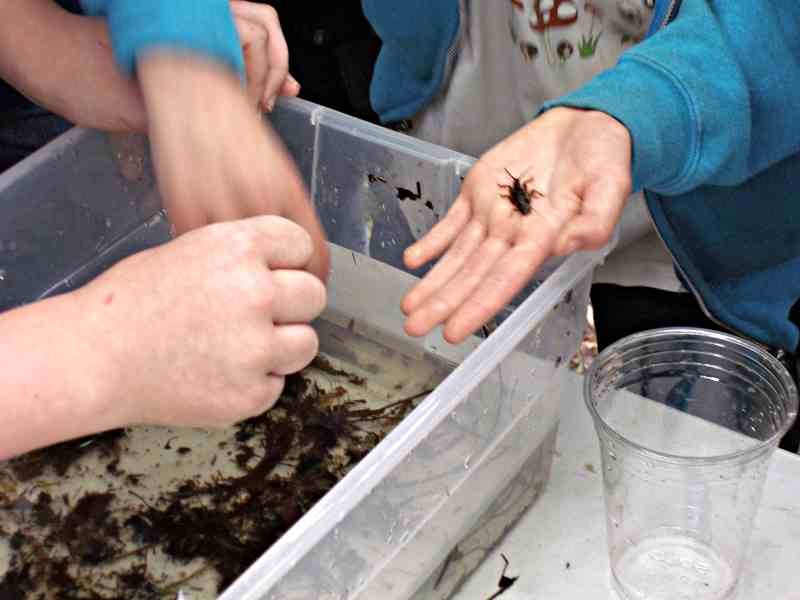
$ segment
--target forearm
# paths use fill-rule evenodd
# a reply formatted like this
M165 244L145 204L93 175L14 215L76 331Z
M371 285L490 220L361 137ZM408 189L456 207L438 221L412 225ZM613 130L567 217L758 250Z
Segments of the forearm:
M43 446L124 425L124 407L108 400L113 378L106 365L106 344L96 337L96 326L83 317L87 307L79 294L68 294L23 307L0 315L0 379L2 383L2 409L0 413L0 460Z
M603 110L627 125L633 140L633 171L636 187L644 187L666 194L678 194L704 184L735 185L800 150L800 120L793 117L800 112L800 99L795 91L800 82L800 63L795 59L800 51L800 3L765 2L754 19L753 4L713 0L684 0L677 20L623 55L619 65L594 79L580 89L547 105Z
M192 53L226 65L234 71L244 75L244 60L232 14L229 0L135 0L82 0L82 5L88 14L106 17L109 24L110 35L117 64L126 73L134 72L142 55L154 49L172 49L184 53Z
M0 75L33 101L79 125L112 131L144 131L146 124L143 103L136 82L126 77L116 68L106 25L102 19L78 16L68 13L49 0L26 0L22 2L0 2Z

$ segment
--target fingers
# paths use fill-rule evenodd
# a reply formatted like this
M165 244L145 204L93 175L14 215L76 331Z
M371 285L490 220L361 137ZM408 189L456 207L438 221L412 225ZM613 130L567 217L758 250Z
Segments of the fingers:
M282 376L271 374L266 376L267 380L266 385L266 389L264 393L265 404L263 408L260 412L264 412L272 408L280 397L285 384L285 378Z
M291 270L277 270L272 272L273 281L275 286L275 295L273 301L272 317L275 324L301 324L310 322L321 314L326 304L326 289L320 280L312 274L303 271Z
M247 395L247 401L234 412L236 421L243 419L253 417L262 414L272 408L276 403L280 397L285 384L285 376L274 374L267 375L262 375L263 380L259 380L257 384ZM215 423L211 426L218 427L226 427L230 425L230 418L227 418L220 423ZM240 403L243 402L240 393L237 399Z
M291 97L296 97L299 93L301 89L300 83L289 73L279 93L280 96Z
M273 335L270 341L271 349L271 354L275 359L269 374L278 375L287 375L299 371L310 363L317 354L319 344L317 334L311 326L292 324L276 326L273 331Z
M503 309L530 280L549 254L546 247L531 242L526 244L518 244L497 258L485 280L477 287L469 298L463 302L447 321L444 332L444 339L450 343L460 343Z
M272 270L287 269L304 269L312 258L313 248L311 236L299 225L285 218L273 216L261 216L248 219L242 222L249 228L261 250L267 267Z
M330 249L324 235L320 237L313 237L315 250L306 268L309 272L315 276L324 284L326 284L330 273Z
M416 269L443 253L457 237L469 221L471 214L470 204L464 195L460 195L443 219L438 222L424 237L406 249L404 253L404 262L409 269Z
M289 55L288 46L284 37L278 19L276 12L274 18L269 25L267 47L270 65L264 90L262 102L267 111L272 111L277 97L289 75Z
M442 259L432 269L404 298L401 304L401 310L407 315L414 311L434 293L446 284L464 265L483 241L485 237L485 228L480 222L472 221L464 229Z
M231 9L239 28L239 22L247 22L260 30L256 33L242 26L249 33L256 36L259 42L248 55L247 59L254 58L258 63L257 68L262 70L257 76L259 81L263 81L258 99L266 111L273 109L276 98L288 83L290 90L295 89L288 80L289 55L288 46L282 31L277 13L271 6L250 2L245 2L238 0L232 0ZM259 57L253 56L256 49L263 54ZM295 95L299 90L299 84L294 94L286 95ZM248 65L248 78L250 75L250 65Z
M468 298L496 294L494 277L489 276L491 271L508 250L509 246L507 242L496 238L489 238L480 245L479 249L471 254L463 267L459 269L457 275L448 281L433 293L426 302L410 315L405 324L406 333L412 336L420 336L425 335L438 325L448 320Z
M286 216L303 228L310 237L312 245L312 253L308 262L306 268L323 282L327 281L330 268L330 262L329 249L325 233L313 209L306 201L301 204L294 205L292 209Z
M243 19L236 19L235 21L242 45L245 62L248 97L254 105L258 105L262 99L270 66L268 60L268 46L265 32L258 25Z

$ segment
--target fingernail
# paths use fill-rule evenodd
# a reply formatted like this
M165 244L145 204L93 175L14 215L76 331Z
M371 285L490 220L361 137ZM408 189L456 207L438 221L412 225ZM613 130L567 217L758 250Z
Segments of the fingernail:
M267 102L266 108L266 112L272 112L274 108L275 104L275 101L276 100L272 99Z

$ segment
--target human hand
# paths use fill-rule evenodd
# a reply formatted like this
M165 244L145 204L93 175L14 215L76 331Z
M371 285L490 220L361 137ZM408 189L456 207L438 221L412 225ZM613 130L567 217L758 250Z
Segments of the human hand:
M264 110L271 112L278 96L297 96L300 90L300 85L289 73L289 51L280 24L277 12L272 6L241 0L231 0L231 9L240 39L246 66L248 94L253 102Z
M227 221L263 214L283 216L299 224L311 235L316 250L308 268L323 280L328 276L329 254L323 231L296 167L278 138L250 102L235 77L228 69L200 59L160 51L146 55L139 63L139 77L147 106L155 168L164 202L178 234L214 222Z
M223 426L260 413L273 406L283 387L284 375L300 370L312 360L318 349L317 336L308 323L322 312L326 299L325 288L317 278L304 271L313 253L311 237L296 224L281 218L269 216L213 225L193 231L163 246L131 256L76 292L89 323L82 333L93 338L105 356L101 377L107 411L119 411L117 426L142 423L210 427Z
M470 171L455 202L446 215L429 233L405 251L404 260L408 268L415 269L443 254L442 260L403 298L401 308L407 316L405 330L411 336L422 336L444 322L444 337L448 342L459 343L496 314L528 283L545 260L554 255L565 255L579 250L600 248L610 240L631 190L631 141L627 128L603 112L555 108L523 127L484 154ZM531 200L530 213L524 216L505 198L513 181L506 170L526 184Z
M20 3L0 3L0 75L32 100L77 125L110 131L145 132L148 124L144 101L138 81L125 76L118 70L113 57L107 23L104 18L80 16L69 13L50 0L28 0ZM231 10L240 39L245 60L248 93L253 104L270 111L277 96L297 96L301 86L288 74L288 49L275 11L271 6L240 0L231 0Z

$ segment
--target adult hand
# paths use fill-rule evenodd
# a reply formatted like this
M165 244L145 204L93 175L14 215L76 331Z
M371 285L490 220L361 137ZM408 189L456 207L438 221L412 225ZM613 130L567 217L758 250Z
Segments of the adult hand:
M459 343L495 315L528 283L545 260L554 255L565 255L579 250L600 248L610 240L631 190L631 141L627 128L603 112L557 108L549 111L502 141L482 156L470 171L455 202L444 218L425 236L406 250L404 257L407 267L415 269L443 254L442 260L404 297L401 308L407 316L405 329L410 336L423 336L439 324L444 324L444 337L448 342ZM522 215L506 197L514 176L527 186L531 201L530 214Z
M227 69L205 60L156 50L139 61L139 78L146 104L156 172L165 205L178 234L207 224L264 214L283 216L299 224L311 235L315 251L308 268L323 280L328 276L329 256L325 236L296 167L278 138L253 106L234 75Z
M302 228L284 218L265 216L229 223L215 224L189 233L165 245L127 258L75 294L89 323L83 326L83 337L90 336L104 353L103 370L95 379L102 382L105 411L117 412L116 425L144 423L211 427L227 425L265 411L273 405L282 390L284 375L300 370L312 360L318 350L317 336L308 323L322 312L326 299L324 284L305 270L313 252L312 239Z

